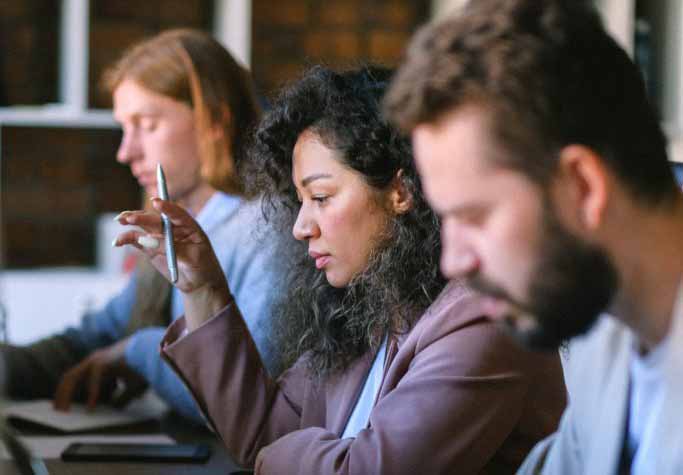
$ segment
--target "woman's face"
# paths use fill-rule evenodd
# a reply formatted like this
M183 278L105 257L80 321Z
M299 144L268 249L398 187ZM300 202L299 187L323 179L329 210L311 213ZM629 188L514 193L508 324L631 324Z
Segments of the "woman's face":
M347 286L354 276L365 269L372 251L381 240L390 218L389 207L392 191L377 192L366 183L360 174L342 163L337 152L325 146L319 137L307 129L298 138L293 151L293 170L292 177L301 206L293 230L295 239L308 241L308 250L316 268L324 270L329 284L339 288Z

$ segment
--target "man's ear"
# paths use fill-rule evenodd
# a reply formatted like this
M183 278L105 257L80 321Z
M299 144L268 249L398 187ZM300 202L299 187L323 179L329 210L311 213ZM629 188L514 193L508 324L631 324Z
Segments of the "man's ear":
M599 227L603 222L611 185L611 176L601 156L591 148L583 145L572 144L564 147L560 152L557 178L562 184L564 191L560 199L571 201L567 205L576 210L576 216L582 225L588 229L593 230Z
M392 179L391 189L388 196L390 210L397 215L403 214L411 209L413 205L413 197L411 192L406 187L403 177L404 174L402 169L397 172L397 173L393 180Z

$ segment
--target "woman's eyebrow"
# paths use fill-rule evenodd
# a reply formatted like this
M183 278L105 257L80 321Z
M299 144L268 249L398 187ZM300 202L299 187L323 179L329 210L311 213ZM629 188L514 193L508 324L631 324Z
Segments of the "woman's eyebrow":
M320 179L327 179L332 178L332 174L321 173L317 173L319 174L313 174L306 177L301 180L301 187L305 187L313 181Z

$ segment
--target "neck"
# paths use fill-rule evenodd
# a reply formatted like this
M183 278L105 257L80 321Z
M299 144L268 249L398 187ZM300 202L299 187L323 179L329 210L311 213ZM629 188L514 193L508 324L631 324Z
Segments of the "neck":
M620 288L610 311L635 332L644 351L648 351L659 343L667 336L671 324L672 314L683 276L683 246L680 241L683 234L683 199L678 199L676 204L661 210L643 209L633 211L638 214L625 221L628 224L621 226L613 240L616 249L615 256L620 276Z
M204 206L216 191L216 190L206 183L202 183L184 195L175 199L175 201L189 211L193 216L197 216Z

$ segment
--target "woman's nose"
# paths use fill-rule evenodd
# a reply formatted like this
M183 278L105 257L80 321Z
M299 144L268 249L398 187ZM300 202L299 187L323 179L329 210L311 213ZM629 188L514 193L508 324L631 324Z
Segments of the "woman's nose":
M308 212L305 205L302 205L300 209L293 227L293 236L298 240L307 240L316 237L319 233L319 229L315 221Z

